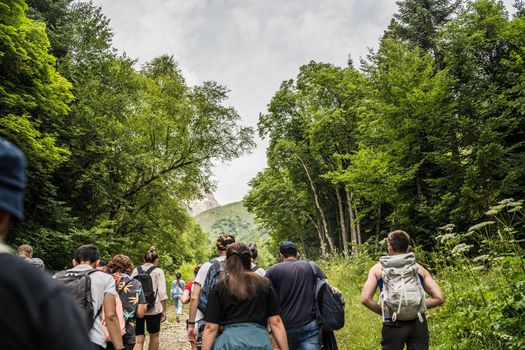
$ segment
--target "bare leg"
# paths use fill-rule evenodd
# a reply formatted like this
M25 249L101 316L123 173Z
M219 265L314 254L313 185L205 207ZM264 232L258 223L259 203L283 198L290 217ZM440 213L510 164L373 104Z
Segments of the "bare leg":
M153 333L155 334L150 334L149 345L149 346L148 350L159 350L160 342L160 333Z
M144 335L140 335L136 336L136 343L134 347L134 350L143 350L144 342Z

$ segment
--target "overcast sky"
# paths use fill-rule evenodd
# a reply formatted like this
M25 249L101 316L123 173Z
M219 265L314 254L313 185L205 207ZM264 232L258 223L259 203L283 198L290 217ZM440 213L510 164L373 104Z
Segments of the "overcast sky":
M396 9L395 0L94 0L95 5L101 5L104 13L111 20L110 25L114 31L114 45L119 51L124 52L143 63L163 54L173 55L177 61L187 82L192 85L213 79L231 89L229 104L235 107L242 119L242 124L255 127L260 113L265 111L267 105L283 80L295 78L300 66L312 60L331 63L342 66L346 64L349 54L357 64L360 57L365 56L369 47L375 47ZM216 199L222 204L241 200L248 190L248 181L266 166L265 150L267 142L257 139L257 147L252 154L223 165L218 165L215 170L215 179L217 183Z

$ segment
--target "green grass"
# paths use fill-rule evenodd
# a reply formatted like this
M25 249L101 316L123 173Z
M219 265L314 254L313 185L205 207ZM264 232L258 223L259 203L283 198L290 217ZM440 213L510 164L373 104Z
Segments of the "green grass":
M362 286L366 280L369 268L375 263L370 256L363 256L358 258L353 257L346 259L339 258L326 262L321 262L322 267L327 275L329 283L340 290L343 294L345 301L345 327L335 333L340 350L351 349L375 349L380 346L381 322L381 318L364 307L360 302L360 295Z

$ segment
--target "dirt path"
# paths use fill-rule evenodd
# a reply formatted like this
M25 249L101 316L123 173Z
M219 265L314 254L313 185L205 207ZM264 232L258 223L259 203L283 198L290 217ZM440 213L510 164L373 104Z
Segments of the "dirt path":
M169 303L168 306L167 321L162 324L160 344L160 350L191 350L191 347L186 339L185 321L187 318L188 305L184 306L183 314L180 318L180 322L176 322L175 311L173 304ZM148 340L147 338L144 344L148 344ZM144 348L147 350L147 345Z

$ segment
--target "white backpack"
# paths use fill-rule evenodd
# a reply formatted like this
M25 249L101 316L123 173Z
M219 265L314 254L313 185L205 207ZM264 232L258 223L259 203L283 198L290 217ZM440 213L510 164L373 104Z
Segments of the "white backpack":
M385 313L391 316L393 321L400 320L402 321L418 319L423 322L423 315L427 310L425 302L425 293L418 274L418 266L415 261L415 257L413 253L408 253L391 256L381 256L380 261L382 269L383 288L381 294L383 317L383 321L385 321Z

